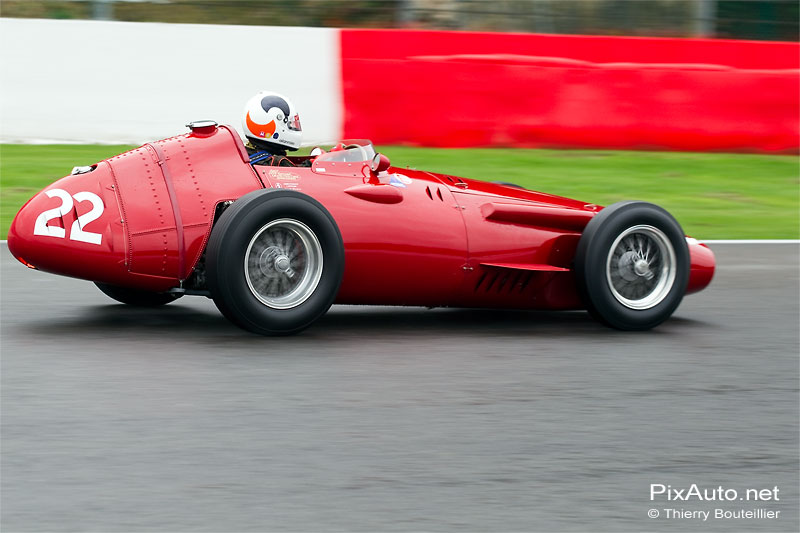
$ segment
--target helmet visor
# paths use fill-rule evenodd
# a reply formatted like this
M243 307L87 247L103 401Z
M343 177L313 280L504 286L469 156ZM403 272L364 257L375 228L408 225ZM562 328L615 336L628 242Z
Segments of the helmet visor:
M289 129L297 131L302 131L301 125L300 123L299 114L296 114L292 117L290 117L287 124Z

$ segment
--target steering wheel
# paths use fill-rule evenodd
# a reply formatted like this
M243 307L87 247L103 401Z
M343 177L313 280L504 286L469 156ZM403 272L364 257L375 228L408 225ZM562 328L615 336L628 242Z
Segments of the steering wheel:
M354 148L358 148L360 152L362 157L361 161L368 161L368 156L366 151L364 147L360 145L356 144L345 145L344 148L345 150Z

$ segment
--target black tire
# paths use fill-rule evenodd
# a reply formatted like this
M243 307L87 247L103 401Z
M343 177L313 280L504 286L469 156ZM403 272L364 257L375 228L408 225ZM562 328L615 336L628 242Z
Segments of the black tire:
M312 324L330 308L338 293L344 270L344 251L342 237L332 216L319 202L299 192L277 189L256 190L241 197L225 210L212 230L207 249L207 279L210 292L217 307L229 320L246 330L263 335L285 335L297 333Z
M690 258L685 235L677 221L664 209L648 202L618 202L602 210L587 224L577 247L574 266L579 292L590 313L598 320L612 327L623 330L645 330L655 327L671 316L682 300L688 283L690 268Z
M500 181L494 181L491 183L518 189L527 190L525 187L510 182Z
M155 307L164 305L173 302L182 296L182 294L164 293L158 293L100 283L94 284L105 294L118 302L134 306L143 307Z

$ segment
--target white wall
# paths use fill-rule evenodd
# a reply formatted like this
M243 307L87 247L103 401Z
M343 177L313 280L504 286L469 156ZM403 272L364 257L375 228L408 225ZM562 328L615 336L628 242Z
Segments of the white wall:
M334 29L15 19L0 18L0 141L5 142L69 142L140 143L186 132L185 123L205 118L235 126L241 132L241 112L247 99L260 90L274 90L291 98L300 111L305 144L337 140L341 134L342 104L338 31Z

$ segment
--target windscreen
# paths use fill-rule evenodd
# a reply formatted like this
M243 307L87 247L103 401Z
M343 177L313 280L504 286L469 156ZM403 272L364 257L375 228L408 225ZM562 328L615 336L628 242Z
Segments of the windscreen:
M317 161L322 162L358 162L371 161L376 153L372 144L361 145L349 144L343 150L330 151L317 157Z

